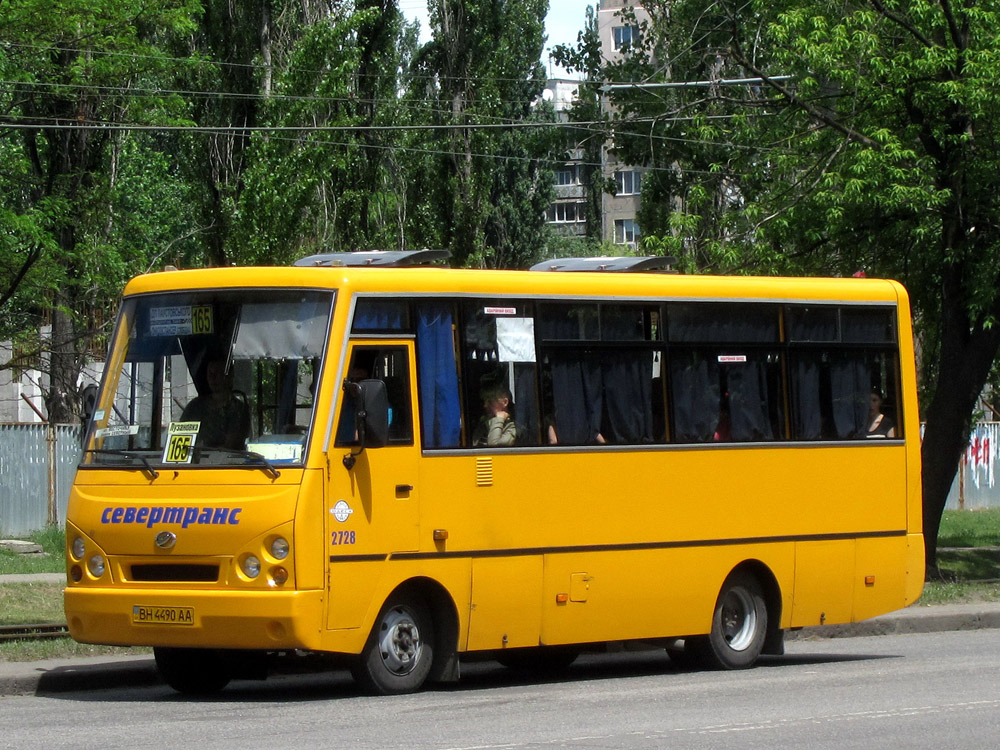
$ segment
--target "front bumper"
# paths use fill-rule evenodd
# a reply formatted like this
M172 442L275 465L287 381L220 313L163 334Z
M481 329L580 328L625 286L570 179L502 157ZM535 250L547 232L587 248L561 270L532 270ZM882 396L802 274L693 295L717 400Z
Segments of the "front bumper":
M290 649L316 650L320 648L323 617L323 591L193 591L187 590L78 588L70 586L64 590L65 611L71 637L82 643L129 646L149 646L283 650ZM133 623L134 607L151 608L189 608L194 611L191 624Z

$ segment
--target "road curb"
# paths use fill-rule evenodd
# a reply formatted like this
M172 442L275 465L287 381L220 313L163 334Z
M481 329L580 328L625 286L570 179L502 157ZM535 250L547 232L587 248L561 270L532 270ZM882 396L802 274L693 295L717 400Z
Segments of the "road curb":
M949 611L936 611L936 607L928 607L916 612L903 611L855 623L810 627L787 633L786 640L801 640L860 637L901 634L911 634L1000 628L1000 606L995 605L987 609L966 609L954 612L955 607L948 607Z

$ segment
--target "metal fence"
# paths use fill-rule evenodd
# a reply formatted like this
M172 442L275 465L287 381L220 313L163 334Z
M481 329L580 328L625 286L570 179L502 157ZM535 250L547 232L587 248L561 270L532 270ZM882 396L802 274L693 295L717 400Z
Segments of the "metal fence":
M67 425L50 426L42 424L0 424L0 536L22 536L53 523L64 524L70 489L80 454L80 427Z
M971 435L969 445L963 457L946 505L947 510L971 510L1000 507L1000 477L996 476L1000 471L1000 422L985 422L977 425Z

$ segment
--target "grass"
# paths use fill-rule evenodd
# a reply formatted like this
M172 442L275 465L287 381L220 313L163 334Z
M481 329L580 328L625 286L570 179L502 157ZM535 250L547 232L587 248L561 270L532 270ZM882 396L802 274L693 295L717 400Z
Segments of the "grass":
M8 550L0 550L0 575L13 574L52 573L65 573L65 532L57 527L50 527L43 530L32 533L27 540L43 546L43 554L22 555Z
M927 581L919 601L920 606L928 606L948 604L970 604L980 602L991 602L1000 601L1000 583L994 582L990 583L977 581Z
M969 547L1000 546L1000 509L986 509L971 511L944 511L939 532L938 548L957 547Z
M0 585L0 625L24 624L61 623L65 622L62 598L63 585L55 583L10 583Z
M72 659L108 655L134 655L151 654L152 650L148 648L129 648L80 644L69 638L59 638L36 641L26 641L0 642L0 662L28 662L52 659Z
M62 595L63 585L54 583L13 583L0 585L0 625L23 624L59 624L65 622ZM37 641L0 641L0 662L20 662L62 658L74 658L113 654L123 655L149 653L151 649L126 648L80 644L69 638L60 638Z

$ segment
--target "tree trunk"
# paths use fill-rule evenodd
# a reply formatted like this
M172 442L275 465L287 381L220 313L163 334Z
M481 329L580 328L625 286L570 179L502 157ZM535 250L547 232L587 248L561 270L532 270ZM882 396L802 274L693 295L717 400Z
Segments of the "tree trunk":
M49 423L66 424L75 422L78 416L77 397L77 383L81 370L81 358L77 348L78 336L71 311L74 306L70 291L64 287L56 291L52 312L52 337L50 347L49 378L50 382L46 400ZM63 230L61 240L73 233L69 230Z
M956 292L961 288L960 273L953 265L944 274L942 310L943 320L940 352L936 368L937 376L930 405L926 412L926 427L922 445L923 518L927 572L933 576L937 573L936 550L941 517L962 455L968 444L975 404L988 378L992 364L1000 349L1000 326L987 327L980 322L970 326L965 305Z

